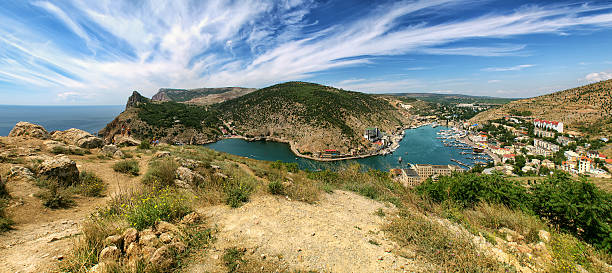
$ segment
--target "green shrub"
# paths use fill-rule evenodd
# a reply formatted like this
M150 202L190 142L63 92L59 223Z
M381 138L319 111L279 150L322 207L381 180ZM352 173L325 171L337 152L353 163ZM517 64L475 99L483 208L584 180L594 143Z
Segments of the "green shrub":
M249 201L249 197L253 190L252 184L244 181L230 181L230 183L226 184L225 188L226 198L226 202L230 207L235 208L240 207L244 203Z
M86 196L95 197L103 196L102 194L106 188L106 186L103 180L93 173L86 171L82 171L79 175L79 179L80 181L78 187L77 185L78 192Z
M0 232L5 231L10 229L13 223L5 214L4 211L7 202L10 197L10 196L6 187L6 184L4 180L0 177Z
M284 187L284 186L281 181L277 180L275 180L268 183L268 191L272 194L279 195L283 195L285 190Z
M138 144L138 149L147 150L151 148L150 141L149 139L144 139L144 141L143 139L139 145Z
M75 205L75 202L71 198L69 193L65 189L60 187L56 181L47 181L47 187L46 191L42 192L37 196L43 201L43 205L49 208L54 209L65 208L69 208Z
M124 173L129 174L134 176L138 176L139 174L139 162L136 160L125 160L117 162L113 165L113 170L116 172Z
M242 258L244 254L244 252L237 249L237 248L233 247L225 250L223 257L224 262L227 268L230 273L236 272L239 266L239 265L244 263L244 261Z
M174 185L174 181L176 177L176 172L178 165L174 160L169 158L158 160L151 162L148 170L143 179L143 183L148 185L152 185L158 187L164 187Z
M137 196L128 202L121 205L124 217L128 221L129 225L139 230L152 226L158 221L167 221L169 222L180 219L192 211L188 198L183 194L168 188L152 191L148 193Z

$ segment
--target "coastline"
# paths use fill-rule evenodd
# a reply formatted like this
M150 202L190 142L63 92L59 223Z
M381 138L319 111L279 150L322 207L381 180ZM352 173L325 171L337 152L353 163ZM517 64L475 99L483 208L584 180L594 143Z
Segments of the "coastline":
M387 155L392 153L399 148L401 140L403 140L405 134L404 132L409 129L415 129L432 124L430 123L423 123L425 124L414 125L402 128L400 131L403 132L398 135L391 135L391 142L389 146L383 149L381 149L375 153L350 156L346 157L328 158L324 158L311 156L300 153L295 147L295 143L281 138L269 137L257 137L249 138L244 136L238 135L233 135L221 138L216 141L212 141L205 144L213 143L225 139L241 139L247 141L269 141L288 144L290 149L295 156L311 160L322 162L330 162L347 160L360 159L376 156Z

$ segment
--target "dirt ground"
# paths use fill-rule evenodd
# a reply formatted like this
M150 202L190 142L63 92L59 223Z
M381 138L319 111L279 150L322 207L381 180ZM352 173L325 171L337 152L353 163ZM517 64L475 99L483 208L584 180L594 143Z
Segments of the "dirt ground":
M186 272L226 272L222 258L225 250L232 247L245 248L248 255L252 257L270 261L288 270L314 270L320 272L427 272L426 268L419 262L396 255L396 245L386 238L380 229L385 222L384 218L376 214L378 209L389 212L395 209L386 207L381 203L346 191L337 191L331 194L324 194L317 204L289 201L286 197L266 195L257 196L240 208L234 209L224 206L215 206L201 209L200 213L208 217L208 221L217 225L216 241L209 250L196 259L200 261L187 268Z
M51 210L43 206L41 200L34 195L42 190L31 181L12 180L7 183L7 187L11 196L11 200L6 211L8 215L15 223L13 230L0 234L0 272L43 272L68 254L73 243L73 239L80 233L80 224L99 207L103 206L114 194L138 188L140 177L134 177L116 173L112 169L112 164L117 160L104 160L92 159L92 155L84 156L68 156L76 162L80 171L86 170L94 173L104 180L108 186L104 197L99 198L75 196L76 206L68 209ZM20 146L26 147L26 153L30 153L38 147L42 147L40 140L27 140L26 144L21 141ZM9 138L1 138L2 143L8 144L8 148L18 140ZM140 162L141 173L146 172L147 158L142 158ZM1 164L2 173L6 173L12 164ZM36 154L45 153L37 150Z

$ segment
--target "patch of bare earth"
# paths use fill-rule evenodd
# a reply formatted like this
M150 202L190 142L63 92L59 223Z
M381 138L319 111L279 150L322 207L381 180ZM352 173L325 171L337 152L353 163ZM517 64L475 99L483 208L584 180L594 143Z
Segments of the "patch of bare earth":
M74 196L76 206L66 209L50 209L43 206L41 200L34 195L42 190L31 181L12 180L7 183L7 187L12 197L6 212L15 223L13 230L0 234L0 272L42 272L52 269L55 263L69 253L73 243L73 239L80 234L80 225L98 207L102 206L115 194L136 189L139 184L140 177L134 177L116 173L112 169L112 164L119 160L90 160L88 156L70 156L77 164L80 171L86 170L94 173L101 178L107 185L105 196L101 198ZM141 158L140 163L141 173L145 173L147 160ZM7 171L11 164L4 164L2 168L3 172Z
M350 192L336 191L331 194L324 194L316 205L287 200L285 197L266 195L257 196L240 208L234 209L224 206L203 207L200 212L208 217L210 222L217 225L216 241L208 251L202 253L186 271L191 272L227 272L223 260L224 250L233 247L246 249L246 255L253 259L264 260L286 270L312 270L322 272L426 272L428 267L421 262L395 255L397 246L387 238L381 229L385 222L384 217L375 215L377 210L382 209L388 212L395 209L386 208L384 204Z

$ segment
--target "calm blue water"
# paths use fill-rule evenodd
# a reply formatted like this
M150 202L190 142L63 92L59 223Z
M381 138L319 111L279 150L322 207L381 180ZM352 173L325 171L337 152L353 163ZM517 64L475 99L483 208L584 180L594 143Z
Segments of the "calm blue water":
M58 130L64 130L72 128L78 128L92 133L96 133L123 111L124 106L28 106L20 106L0 105L0 136L7 136L16 123L20 121L25 121L41 125L49 131Z
M407 167L407 163L422 164L433 164L437 165L456 164L450 160L455 159L465 163L471 164L472 160L466 158L471 155L460 155L461 150L444 146L436 133L448 127L442 127L432 128L431 125L414 129L405 130L405 136L400 143L400 147L392 154L381 156L377 156L354 160L349 160L333 162L320 162L297 157L290 150L288 144L274 142L258 141L251 142L240 139L227 139L205 145L207 147L219 151L250 158L261 160L273 161L280 160L284 162L297 162L301 168L316 169L320 169L333 168L345 164L358 163L367 167L382 170L387 170L392 168ZM402 157L402 164L397 160Z

